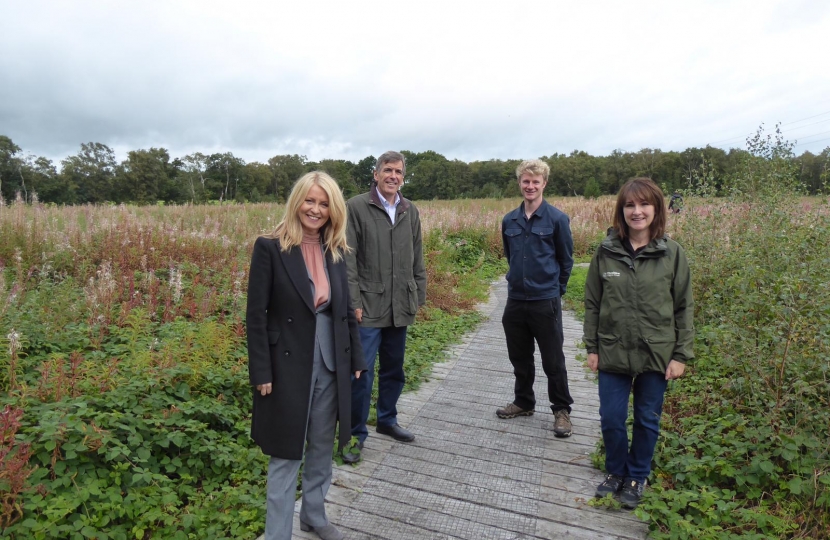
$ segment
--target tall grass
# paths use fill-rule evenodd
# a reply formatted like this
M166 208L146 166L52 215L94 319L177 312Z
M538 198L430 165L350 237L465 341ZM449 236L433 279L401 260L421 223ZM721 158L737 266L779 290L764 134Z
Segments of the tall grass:
M265 204L165 207L100 206L50 207L17 203L0 207L0 403L0 521L3 537L24 539L67 538L77 536L117 538L256 537L264 520L264 459L249 438L250 389L247 383L244 314L248 266L254 238L273 229L283 213L283 206ZM427 305L411 330L406 370L410 389L423 380L448 343L476 323L474 304L485 297L489 280L504 269L499 228L502 215L517 205L518 201L421 202L428 275Z
M264 460L248 438L250 397L246 374L244 304L250 252L255 236L272 230L284 211L280 205L260 204L193 207L46 207L15 203L0 207L0 481L0 526L8 538L63 538L106 531L110 538L240 537L259 534L263 522L264 478ZM657 538L828 537L830 497L828 359L830 355L830 295L826 270L830 255L830 209L825 200L775 196L716 198L687 197L687 211L670 217L669 232L688 250L695 286L698 362L669 391L653 481L640 511ZM474 304L485 297L487 281L505 270L499 229L503 215L519 205L517 200L420 202L429 280L428 303L412 329L407 370L414 388L447 343L475 323ZM612 221L613 197L594 200L555 198L549 201L570 216L576 256L587 261Z

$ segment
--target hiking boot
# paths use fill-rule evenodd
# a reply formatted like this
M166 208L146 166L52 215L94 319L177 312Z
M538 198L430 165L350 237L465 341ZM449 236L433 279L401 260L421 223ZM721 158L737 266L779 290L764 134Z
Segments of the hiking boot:
M595 497L600 498L604 497L609 494L616 494L622 488L624 479L620 476L613 474L608 474L603 482L596 488Z
M623 508L629 509L633 509L637 507L642 497L645 485L645 482L639 482L628 477L625 481L619 496L620 502Z
M518 416L531 416L534 414L534 410L526 410L521 408L513 403L508 403L505 407L497 409L496 413L499 418L507 419L514 418Z
M554 412L555 419L553 429L554 435L557 437L569 437L572 433L572 426L568 411L564 409L561 409Z

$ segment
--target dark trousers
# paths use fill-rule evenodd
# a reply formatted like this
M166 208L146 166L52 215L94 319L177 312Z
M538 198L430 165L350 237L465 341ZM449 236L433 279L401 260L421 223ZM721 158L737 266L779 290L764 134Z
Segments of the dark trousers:
M536 402L533 387L535 378L534 341L538 344L542 361L542 367L548 379L548 392L553 412L564 409L570 412L573 401L569 392L565 359L563 351L563 333L560 298L555 298L550 300L526 301L508 299L502 318L509 358L514 370L515 380L515 396L514 403L519 407L526 410L534 410Z
M608 473L644 482L650 474L651 464L659 433L659 425L667 382L663 372L648 372L640 374L633 378L629 375L607 372L599 370L599 391L601 426L606 452L606 469ZM626 426L629 407L629 397L633 390L633 426L630 446Z
M378 379L377 426L389 426L397 424L397 410L396 405L405 384L404 361L406 344L407 326L378 328L360 327L360 338L368 371L356 380L352 374L352 434L362 443L369 433L366 424L369 414L375 368L375 358L379 357Z

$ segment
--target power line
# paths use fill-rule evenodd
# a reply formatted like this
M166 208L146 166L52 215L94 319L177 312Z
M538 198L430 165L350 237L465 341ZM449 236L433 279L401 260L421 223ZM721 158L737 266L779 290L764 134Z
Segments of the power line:
M742 135L734 137L727 139L725 139L708 143L708 144L713 145L720 143L736 140L741 139L746 137L748 135Z
M807 120L821 116L828 114L830 114L830 110L825 112L821 113L803 119L785 123L782 123L781 126L788 125L801 122L802 121Z
M821 132L810 135L808 135L798 139L796 140L801 140L810 138L815 136L822 135L829 133L830 133L830 131L824 131L826 132Z
M797 127L793 128L791 128L791 131L795 131L808 127L816 125L825 123L830 122L830 118L827 119Z
M793 146L794 148L800 146L809 145L821 142L830 140L830 137L826 138L813 141L801 143L796 144Z
M830 111L826 111L821 113L797 120L778 124L779 127L788 126L825 115L830 114ZM743 139L744 139L750 135L746 134L707 143L708 144L713 146L722 143L726 143ZM830 121L830 119L824 120L802 126L791 128L792 131L798 130L802 128Z

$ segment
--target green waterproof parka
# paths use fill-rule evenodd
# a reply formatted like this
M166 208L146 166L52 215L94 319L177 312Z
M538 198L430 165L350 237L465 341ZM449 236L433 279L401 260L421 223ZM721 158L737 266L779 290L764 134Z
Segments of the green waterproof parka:
M599 353L599 370L632 375L650 371L665 372L671 359L686 363L693 359L693 342L694 336L692 287L690 269L683 249L678 243L666 236L652 241L634 258L626 251L617 232L612 229L597 250L590 264L585 286L585 315L583 340L589 353Z
M407 326L414 323L417 311L426 301L427 278L423 256L421 224L417 207L402 196L397 208L395 221L392 225L374 184L369 192L355 196L347 202L348 217L347 241L352 250L346 256L350 301L353 308L363 310L361 326L378 328Z

